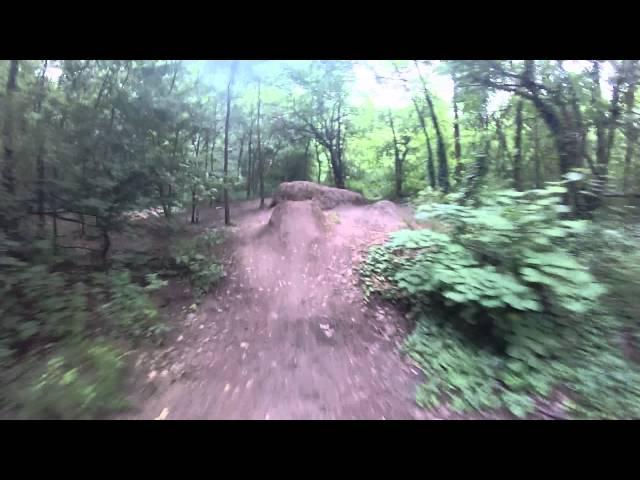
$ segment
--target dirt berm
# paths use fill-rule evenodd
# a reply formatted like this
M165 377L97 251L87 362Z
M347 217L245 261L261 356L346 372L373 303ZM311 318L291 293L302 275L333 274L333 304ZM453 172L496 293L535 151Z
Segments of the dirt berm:
M352 191L330 187L306 181L282 182L273 196L270 207L274 207L279 203L285 200L300 201L311 200L323 210L327 210L332 209L342 204L364 205L368 203L364 197L358 193Z

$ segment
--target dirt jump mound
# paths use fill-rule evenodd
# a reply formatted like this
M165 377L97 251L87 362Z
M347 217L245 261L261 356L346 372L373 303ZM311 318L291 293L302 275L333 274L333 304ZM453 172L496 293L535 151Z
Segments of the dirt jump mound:
M348 190L329 187L306 181L282 182L273 196L272 202L270 206L273 207L284 200L299 201L304 201L311 200L318 205L320 209L325 210L332 209L341 204L346 204L363 205L367 203L364 197L358 193Z
M283 201L279 202L273 211L268 224L271 231L279 239L282 246L288 249L294 249L303 250L313 245L317 245L324 236L326 232L325 219L323 212L317 204L310 200L304 200L302 201Z

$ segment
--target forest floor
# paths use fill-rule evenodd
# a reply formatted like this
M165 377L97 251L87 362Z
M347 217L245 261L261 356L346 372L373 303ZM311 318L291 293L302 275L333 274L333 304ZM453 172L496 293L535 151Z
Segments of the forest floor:
M366 302L359 286L356 267L368 246L385 241L389 232L407 227L411 220L409 208L385 202L374 206L343 205L323 213L319 223L310 201L288 202L273 209L260 209L257 200L233 203L231 207L232 223L224 248L226 278L195 306L180 285L168 289L164 311L173 329L163 347L155 351L137 352L136 367L131 388L134 408L117 418L145 419L416 419L429 417L415 402L415 388L422 380L420 372L400 350L410 325L403 315L391 306ZM213 208L201 214L201 227L222 226L223 209ZM270 222L271 214L280 207L280 217Z

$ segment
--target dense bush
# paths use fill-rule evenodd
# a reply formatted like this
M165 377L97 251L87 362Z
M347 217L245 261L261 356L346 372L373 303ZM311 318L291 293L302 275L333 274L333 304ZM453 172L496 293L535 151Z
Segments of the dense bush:
M210 230L192 239L187 239L182 241L177 244L173 251L173 259L178 270L189 279L195 295L199 296L206 293L210 288L214 284L224 277L224 271L222 267L216 260L212 250L224 241L224 236L221 230Z
M166 329L149 293L166 284L153 275L147 276L144 287L133 281L128 271L113 271L79 275L78 268L64 258L42 249L33 251L28 260L6 253L15 246L5 239L2 244L0 279L0 369L6 374L0 375L0 403L18 416L56 418L85 418L122 407L121 393L124 367L118 348L112 346L117 342L126 344L148 338L159 340ZM88 341L92 337L101 337L96 340Z
M121 351L105 340L100 338L62 346L35 370L35 376L29 383L27 387L19 391L18 398L22 409L18 415L30 418L74 419L88 419L121 409L127 405L123 392L125 367Z
M558 197L566 191L563 186L555 185L544 189L525 192L506 190L491 195L477 208L451 204L430 204L418 208L417 217L441 223L440 231L425 230L397 232L386 245L372 249L362 269L366 292L408 301L419 324L405 347L427 374L428 382L419 389L418 401L429 408L444 403L459 412L504 408L521 417L534 412L538 399L571 398L564 402L564 411L580 417L628 418L640 416L640 372L623 354L621 346L624 331L631 325L619 311L605 306L604 298L617 286L615 265L606 255L617 256L611 248L605 255L608 270L595 277L595 255L579 255L581 243L588 242L593 234L589 223L561 219L564 208Z

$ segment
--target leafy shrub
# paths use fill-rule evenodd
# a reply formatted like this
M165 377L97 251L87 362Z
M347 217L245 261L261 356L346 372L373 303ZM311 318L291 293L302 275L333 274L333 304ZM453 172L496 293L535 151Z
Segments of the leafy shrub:
M640 372L623 356L619 343L624 324L619 317L608 315L598 302L608 289L590 273L586 261L573 254L577 240L588 232L588 223L563 220L559 216L564 210L558 198L566 190L558 185L528 192L500 191L478 208L455 205L434 204L419 207L417 217L445 222L449 227L445 233L423 230L397 232L385 246L373 248L362 268L366 294L379 293L387 298L402 299L413 305L419 324L405 347L426 372L429 380L418 392L418 402L430 408L445 401L455 410L506 408L522 418L536 409L535 399L548 397L561 386L573 400L564 406L576 416L623 418L640 416Z
M222 266L216 262L213 258L212 248L224 242L223 234L216 230L212 230L193 239L184 240L177 245L173 253L173 258L177 267L188 277L196 296L204 294L217 282L224 277L224 272Z
M106 339L90 343L83 339L97 334L124 339L150 338L158 339L167 328L160 322L158 311L148 294L164 285L155 275L148 275L144 287L132 281L129 271L114 271L84 275L85 281L78 281L78 271L45 252L27 259L7 254L0 256L0 389L0 402L17 411L19 415L53 418L84 418L121 405L118 395L123 367L118 351L112 348ZM30 383L24 379L33 371L40 371L37 379ZM42 351L56 352L43 364ZM6 241L0 243L0 248L10 246Z
M8 358L16 351L35 341L77 335L85 328L88 316L88 289L84 283L71 281L65 273L52 271L48 265L40 264L29 264L6 256L3 260L3 268L0 277L0 352L0 357Z
M47 361L26 389L22 390L19 397L24 407L22 415L28 418L70 419L88 419L121 409L127 405L122 393L124 378L124 365L121 352L102 339L86 341L62 348Z
M159 315L156 307L147 293L160 289L168 283L158 279L154 273L147 276L148 285L143 287L131 281L130 273L124 270L107 275L101 274L94 275L95 286L100 287L99 294L102 300L97 312L104 318L103 324L109 326L115 333L122 332L135 338L144 337L158 337L163 333L167 331L167 327L159 321Z

